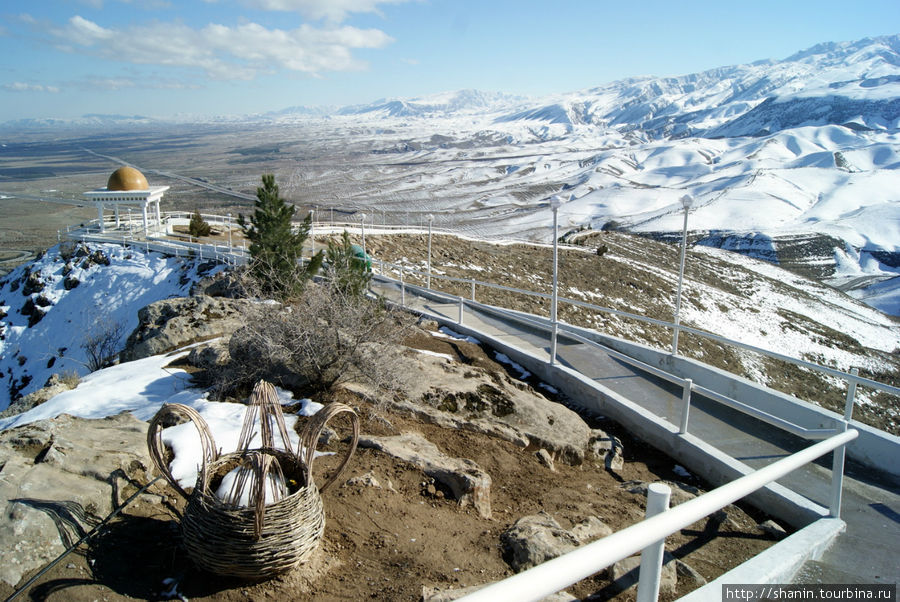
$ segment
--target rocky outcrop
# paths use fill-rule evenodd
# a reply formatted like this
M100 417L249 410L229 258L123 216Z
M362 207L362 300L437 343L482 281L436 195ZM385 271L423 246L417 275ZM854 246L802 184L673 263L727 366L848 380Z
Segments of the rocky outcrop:
M580 545L612 534L611 528L596 517L590 517L570 530L565 529L549 514L542 512L538 514L522 517L503 533L500 538L505 560L515 572L520 572L572 551Z
M196 342L208 340L230 334L242 326L248 309L252 306L253 301L203 296L166 299L151 304L141 309L138 314L140 324L130 335L120 356L121 361L130 361L168 352Z
M472 460L451 457L443 453L432 443L417 433L405 433L398 436L382 437L360 437L359 446L375 449L421 468L425 474L446 486L461 506L472 504L482 517L491 518L490 490L492 482L491 477Z
M581 464L589 451L589 443L596 434L577 413L559 403L549 400L524 383L464 363L450 362L443 358L417 354L415 358L410 358L406 372L409 376L404 399L388 399L384 402L394 410L445 428L460 429L486 434L509 441L531 451L546 450L554 460L573 465ZM355 384L348 387L362 394L369 392Z
M145 452L146 424L127 413L101 420L87 420L64 415L52 420L44 420L0 433L0 504L4 508L0 520L0 579L14 587L26 573L41 567L64 551L66 547L84 535L135 490L134 484L144 485L148 480L151 463Z

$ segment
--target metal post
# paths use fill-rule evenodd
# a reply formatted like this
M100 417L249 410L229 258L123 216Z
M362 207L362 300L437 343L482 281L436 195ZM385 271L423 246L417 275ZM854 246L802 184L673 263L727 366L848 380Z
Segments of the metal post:
M558 323L557 319L558 297L558 210L562 203L562 199L558 196L554 196L550 202L553 214L553 269L552 282L551 315L550 317L552 326L550 358L550 364L554 365L556 361L557 351Z
M366 214L362 212L361 217L361 235L363 251L364 255L367 254L366 248L365 237L365 222Z
M459 299L458 323L458 324L462 325L463 323L464 305L464 301L465 301L464 297L460 296Z
M692 387L692 379L685 379L684 383L682 399L683 404L679 434L686 434L688 427L689 415Z
M678 342L680 329L679 326L681 299L686 252L686 243L689 209L693 203L693 198L689 195L684 195L680 200L684 210L684 217L682 241L678 284L677 288L675 313L674 320L674 329L672 349L672 354L677 355Z
M315 234L314 230L315 216L315 209L310 211L311 220L310 221L310 232L309 232L311 243L311 257L315 257Z
M232 226L231 215L230 211L227 215L228 227L228 235L229 253L231 253L233 248L232 239Z
M642 549L637 594L636 598L637 602L656 602L659 593L661 572L664 553L665 537ZM649 484L647 497L646 518L650 518L664 512L668 509L671 492L671 487L662 483Z
M406 293L404 278L404 273L402 265L400 267L400 274L401 296L401 305L404 306L406 305L405 296L405 291Z
M848 386L844 416L844 421L851 421L853 413L857 383L855 380L848 381ZM855 367L851 369L851 374L854 376L858 376L859 372L858 368Z
M434 218L433 214L428 214L427 218L428 220L428 233L427 256L427 275L426 288L431 290L431 260L432 238L432 225Z
M475 297L475 289L476 285L474 277L470 279L470 284L471 288L470 297L473 302L476 300Z
M842 498L842 490L846 449L846 444L845 444L833 450L832 476L831 493L831 503L829 507L829 516L833 518L840 518ZM845 433L848 429L848 425L847 421L841 421L836 427L840 433Z

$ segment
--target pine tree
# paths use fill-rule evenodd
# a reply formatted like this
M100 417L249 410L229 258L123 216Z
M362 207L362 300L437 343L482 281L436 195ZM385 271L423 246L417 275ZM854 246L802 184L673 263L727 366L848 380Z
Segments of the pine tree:
M286 203L281 197L273 174L263 174L262 179L263 186L257 188L255 210L248 224L243 214L239 214L238 223L251 243L249 250L251 255L250 274L259 285L262 293L284 299L291 297L299 293L308 279L316 273L322 264L323 256L321 251L304 267L301 260L302 248L308 236L311 223L311 215L307 216L295 232L291 222L297 208Z
M211 227L209 223L204 220L199 211L199 209L195 209L195 211L192 215L189 224L189 232L191 236L198 237L208 236L211 231Z
M327 274L332 286L346 295L354 297L361 297L365 291L371 277L369 260L364 255L362 248L351 244L348 232L345 230L342 235L341 242L329 241L327 252Z

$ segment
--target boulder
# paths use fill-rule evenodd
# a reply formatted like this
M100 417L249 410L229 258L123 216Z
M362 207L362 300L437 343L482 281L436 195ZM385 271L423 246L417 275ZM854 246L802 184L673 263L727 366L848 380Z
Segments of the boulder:
M506 440L529 450L545 449L555 461L577 466L583 462L592 431L578 414L561 404L548 399L527 385L483 368L459 362L448 362L445 358L416 354L414 358L406 358L409 364L406 373L410 375L403 399L388 398L383 401L393 410L445 428L462 429L489 435ZM371 391L352 383L348 388L367 396Z
M146 453L146 423L138 420L128 412L106 419L90 420L64 415L52 420L44 420L0 433L0 502L4 510L0 520L0 579L13 587L28 573L45 565L85 534L136 489L134 483L143 484L149 481L151 463Z
M421 468L425 474L448 487L461 506L472 504L482 517L491 518L490 490L492 481L490 476L471 460L451 457L443 453L432 443L417 433L405 433L400 435L387 437L361 436L359 440L359 447L372 448Z
M612 534L612 529L596 517L589 517L569 530L564 529L550 514L542 512L538 514L522 517L500 536L505 559L514 571L519 572L560 556L584 544Z
M196 342L208 340L230 334L242 326L248 309L252 306L252 301L215 297L200 296L194 297L165 299L151 304L138 311L139 325L130 335L120 356L121 361L131 361L171 351Z
M501 534L500 538L505 560L515 572L520 572L562 555L576 548L581 543L578 538L569 531L562 528L552 516L542 512L536 515L525 516L516 521L512 526Z
M640 567L640 556L631 556L615 563L606 571L613 590L624 591L637 587ZM663 563L661 572L659 593L670 595L676 593L677 583L677 572L675 559L668 553L664 553Z

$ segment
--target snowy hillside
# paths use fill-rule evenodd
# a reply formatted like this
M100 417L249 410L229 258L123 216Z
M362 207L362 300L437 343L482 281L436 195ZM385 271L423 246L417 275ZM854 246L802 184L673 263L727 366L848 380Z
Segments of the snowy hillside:
M41 388L52 374L72 372L82 375L88 374L88 359L82 346L88 336L116 327L122 344L138 323L137 311L152 302L169 297L186 295L202 273L216 269L213 264L194 263L111 244L82 246L63 243L61 254L59 245L50 249L42 258L19 267L0 282L0 366L3 380L0 389L0 411L16 398Z

